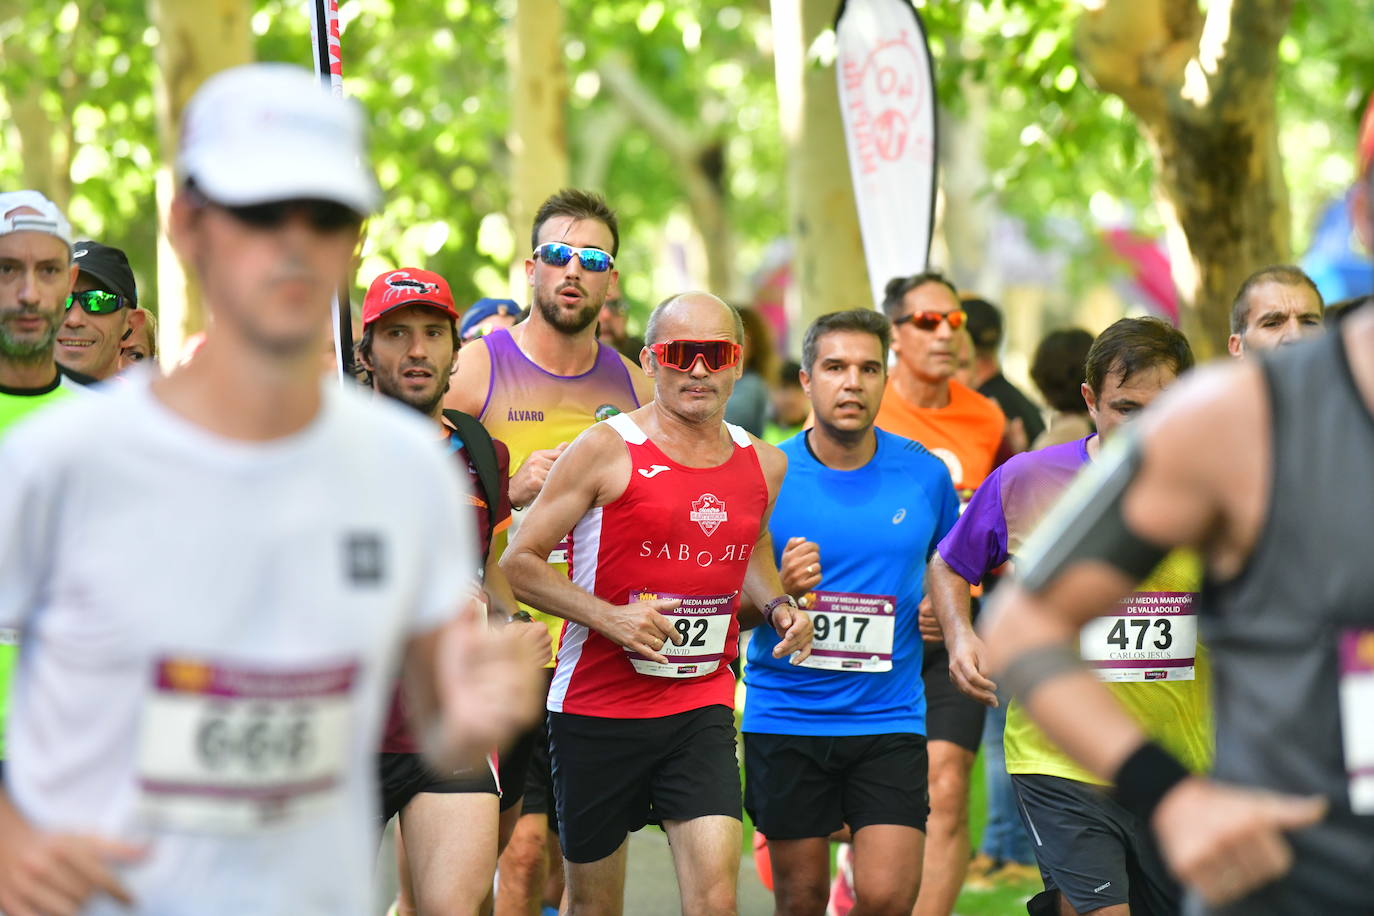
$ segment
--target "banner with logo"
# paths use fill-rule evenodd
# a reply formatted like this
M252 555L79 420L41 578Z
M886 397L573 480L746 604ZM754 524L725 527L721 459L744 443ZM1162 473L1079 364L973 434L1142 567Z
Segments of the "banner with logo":
M875 308L880 306L886 284L893 277L922 272L927 268L934 217L937 151L936 114L933 68L923 24L910 0L844 0L836 21L836 67L840 104L862 237Z
M312 17L311 30L315 73L325 87L338 97L343 96L341 46L337 0L311 0ZM336 293L334 301L334 338L336 359L339 366L341 379L348 379L353 373L352 317L346 284Z

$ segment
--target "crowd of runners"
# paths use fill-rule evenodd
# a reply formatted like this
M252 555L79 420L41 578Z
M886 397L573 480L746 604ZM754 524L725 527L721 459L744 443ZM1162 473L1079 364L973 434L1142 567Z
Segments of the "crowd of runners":
M548 198L535 216L524 263L530 305L488 299L462 310L442 275L406 264L367 279L354 385L320 369L321 334L379 191L366 160L363 113L291 67L255 64L212 77L187 107L167 232L203 293L209 326L195 355L167 374L154 371L156 334L123 251L86 239L36 190L0 191L0 677L5 721L0 819L0 910L7 914L368 913L380 831L395 817L400 914L622 913L630 833L654 823L668 835L683 914L734 914L745 811L778 914L950 915L969 867L969 780L980 743L987 750L990 815L1006 833L980 856L1001 866L1028 846L1045 888L1025 905L1031 914L1370 914L1374 903L1374 565L1368 561L1374 487L1374 311L1330 308L1300 269L1260 264L1234 299L1230 366L1196 369L1188 339L1158 318L1123 318L1096 336L1071 331L1046 338L1032 373L1054 410L1050 421L1000 374L1000 314L935 272L892 279L880 308L841 308L811 322L767 440L725 417L760 330L710 292L675 292L651 310L641 343L627 338L617 279L620 238L615 212L601 195L569 188ZM1359 226L1374 236L1374 125L1367 116L1360 149Z

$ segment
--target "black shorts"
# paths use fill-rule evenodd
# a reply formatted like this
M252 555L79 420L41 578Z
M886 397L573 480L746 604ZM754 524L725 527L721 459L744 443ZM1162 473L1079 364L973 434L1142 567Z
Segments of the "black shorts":
M973 753L977 751L980 743L986 711L985 707L959 690L949 676L949 655L943 644L925 643L922 673L927 704L926 733L928 741L949 741Z
M1079 913L1114 905L1129 904L1132 916L1174 916L1182 906L1181 889L1168 873L1158 853L1148 826L1122 807L1101 788L1056 776L1016 774L1010 776L1018 797L1021 816L1034 845L1034 851L1047 890L1028 903L1029 913L1058 913L1056 895L1061 894Z
M564 857L574 863L596 862L616 852L628 835L649 823L717 815L741 818L741 803L733 709L714 705L669 716L641 719L616 719L560 713L549 713L551 767Z
M499 794L496 776L488 763L470 769L456 770L444 777L430 769L420 754L380 753L378 760L382 810L381 822L383 826L406 806L416 795L424 793L447 794L482 793Z
M531 759L537 742L547 738L537 727L521 734L510 748L498 756L498 769L501 791L500 810L504 812L522 800L525 796Z
M745 808L762 833L771 839L786 840L828 836L846 823L854 832L869 825L888 824L913 827L924 832L929 809L927 786L928 764L925 737L912 734L887 734L864 736L800 736L748 733L744 735L745 759Z

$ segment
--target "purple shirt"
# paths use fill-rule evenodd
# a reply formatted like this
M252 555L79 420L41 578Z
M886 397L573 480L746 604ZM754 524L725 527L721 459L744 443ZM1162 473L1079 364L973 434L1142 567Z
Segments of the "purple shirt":
M1000 566L1016 553L1037 525L1089 459L1087 449L1089 437L1016 455L992 472L978 488L957 523L938 546L938 552L947 565L971 584L979 584L985 575Z

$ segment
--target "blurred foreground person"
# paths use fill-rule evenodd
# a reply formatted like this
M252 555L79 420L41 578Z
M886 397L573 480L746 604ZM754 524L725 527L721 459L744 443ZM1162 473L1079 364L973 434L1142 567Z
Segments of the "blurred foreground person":
M534 686L512 651L493 647L470 607L478 561L463 486L423 420L318 378L318 334L378 191L363 158L361 113L294 67L257 64L220 73L201 87L186 111L170 225L174 245L198 279L213 319L198 358L167 379L137 378L101 398L82 398L25 421L0 447L8 484L0 490L0 625L26 628L10 729L12 751L0 805L0 909L13 916L32 913L364 914L370 906L376 800L375 755L393 672L404 649L412 709L425 746L454 765L475 759L527 720ZM139 498L139 552L79 549L129 537L128 494Z

